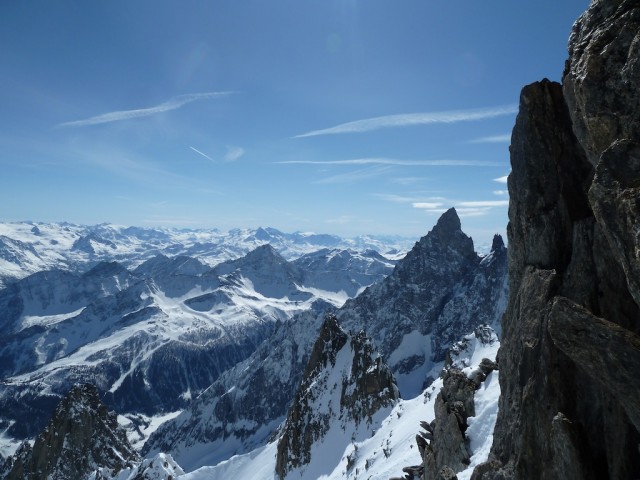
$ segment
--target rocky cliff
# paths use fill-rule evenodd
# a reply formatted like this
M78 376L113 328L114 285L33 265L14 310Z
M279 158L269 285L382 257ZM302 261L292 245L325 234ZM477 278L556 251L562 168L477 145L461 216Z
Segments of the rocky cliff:
M627 479L640 477L640 382L636 379L640 366L640 119L640 7L638 0L593 0L587 12L575 23L562 85L545 80L523 88L511 145L512 171L508 183L511 200L508 225L510 297L503 323L503 339L499 354L501 395L491 460L475 469L473 479Z
M47 426L37 437L32 448L26 441L13 457L9 458L3 469L6 480L62 480L86 478L91 472L101 467L116 473L131 462L139 459L138 455L128 442L124 430L118 425L116 414L112 412L100 401L97 389L91 385L75 386L58 406L53 417Z

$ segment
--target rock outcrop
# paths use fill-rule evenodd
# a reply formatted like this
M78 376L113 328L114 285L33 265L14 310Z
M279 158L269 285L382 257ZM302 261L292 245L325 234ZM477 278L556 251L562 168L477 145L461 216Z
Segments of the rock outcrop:
M425 404L435 395L432 405L432 412L428 412L426 417L432 421L420 421L421 429L415 437L419 453L422 460L420 464L402 468L405 475L401 480L457 480L457 473L462 473L461 478L469 478L474 466L486 460L492 437L490 433L495 423L495 411L499 392L495 388L498 366L491 358L495 359L499 344L496 333L488 326L482 325L451 347L439 379L434 382L424 393Z
M345 448L336 448L335 442L344 442L344 447L364 434L365 438L371 435L369 428L375 415L387 407L391 407L400 396L390 369L375 352L371 342L364 333L354 334L347 333L339 325L335 315L328 315L323 324L312 351L302 380L283 426L277 448L276 473L283 480L292 471L298 469L310 478L315 478L319 468L335 465L340 458L328 458L327 452L337 452L339 456ZM307 471L312 460L315 464L313 472ZM322 447L325 442L335 443L330 448ZM323 453L313 458L314 449ZM329 438L330 430L334 434Z
M640 366L640 121L640 5L637 0L593 0L587 12L576 22L570 41L570 57L565 69L563 85L544 80L523 88L511 146L512 171L508 183L511 200L508 225L510 296L503 322L503 337L499 354L501 395L490 460L476 468L472 479L627 479L640 477L640 438L638 381L635 373Z
M97 389L91 385L75 386L58 406L53 417L47 426L37 437L32 448L26 441L13 457L9 457L5 466L7 480L64 480L85 478L100 467L116 473L131 462L139 460L139 456L128 442L125 432L118 424L116 413L110 412L100 400Z
M470 464L470 454L465 441L465 432L468 426L467 421L468 417L475 415L474 406L474 393L477 385L457 368L452 368L445 371L443 375L443 387L436 400L435 407L435 422L432 428L433 441L424 449L424 478L430 480L439 478L439 474L443 468L447 467L456 472L463 470Z

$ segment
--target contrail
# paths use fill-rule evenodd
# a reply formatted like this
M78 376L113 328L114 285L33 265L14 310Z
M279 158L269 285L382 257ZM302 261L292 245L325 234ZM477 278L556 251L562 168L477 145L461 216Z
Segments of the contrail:
M192 146L189 146L189 148L198 154L202 156L215 163L215 161L210 157L206 154L200 151Z

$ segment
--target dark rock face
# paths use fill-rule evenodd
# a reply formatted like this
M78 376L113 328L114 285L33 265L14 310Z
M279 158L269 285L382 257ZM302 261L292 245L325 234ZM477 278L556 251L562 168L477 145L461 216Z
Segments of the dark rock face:
M638 381L633 377L640 363L640 248L638 232L640 185L640 102L637 90L640 83L640 6L637 1L595 1L574 27L563 86L545 80L524 88L512 137L509 224L509 303L503 321L503 337L499 354L501 396L490 461L476 468L473 479L623 479L640 477L640 427L638 423Z
M311 451L314 444L322 441L329 429L355 427L353 437L361 424L370 424L374 415L383 408L391 406L400 397L391 371L374 351L372 343L363 333L350 334L341 329L335 316L329 314L321 327L302 380L283 426L277 448L276 471L279 478L284 479L291 470L302 467L311 462ZM332 464L333 459L324 458L320 460ZM351 440L345 437L345 446Z
M617 139L637 139L640 128L640 96L638 90L638 80L640 76L640 39L638 28L640 17L637 0L596 0L591 2L590 8L575 24L569 41L569 59L563 80L565 95L573 121L573 128L585 149L591 164L595 167L600 161L600 157Z
M7 460L7 480L60 480L84 478L99 467L105 467L117 472L130 462L139 460L138 455L128 442L125 432L118 424L115 412L109 411L99 398L97 389L90 385L81 385L73 388L59 405L47 427L38 435L32 448L25 442L15 454Z

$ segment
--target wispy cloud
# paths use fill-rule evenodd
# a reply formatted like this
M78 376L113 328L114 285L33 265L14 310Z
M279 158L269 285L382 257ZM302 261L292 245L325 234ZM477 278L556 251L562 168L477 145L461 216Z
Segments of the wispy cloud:
M211 189L211 183L202 178L195 178L179 171L168 169L166 165L153 156L149 156L134 151L112 146L114 145L83 141L75 143L72 147L63 150L70 163L93 167L112 174L128 181L172 190L176 189L180 190L187 189L191 192L204 189ZM210 190L211 194L218 192Z
M232 162L237 160L245 154L245 150L243 148L236 146L230 146L230 145L226 147L227 151L224 157L224 161L228 162Z
M490 200L488 201L466 201L456 202L456 206L463 207L475 208L494 207L500 207L509 205L509 200Z
M215 162L211 157L199 150L192 146L189 146L190 149L198 154L211 161L215 163Z
M472 217L483 216L489 214L493 208L508 205L508 201L504 202L500 201L447 201L442 203L436 202L414 202L411 207L419 209L429 214L438 215L442 214L448 208L452 206L455 207L457 212L460 217Z
M508 175L507 175L493 179L493 181L504 184L507 184L508 179Z
M390 202L399 203L409 203L419 201L418 199L411 197L402 196L394 194L372 194L375 196L382 199Z
M492 193L495 195L502 196L508 195L508 190L494 190Z
M477 138L469 141L466 143L510 143L511 139L511 134L503 134L501 135L489 136Z
M372 167L335 175L318 180L313 183L320 184L352 183L355 183L367 179L379 176L390 170L390 167Z
M400 185L407 186L415 184L424 182L428 180L428 178L424 177L398 177L391 179L391 182Z
M456 208L457 213L461 218L470 217L475 217L487 215L491 209L490 207L479 207L477 208Z
M412 204L413 208L431 210L435 209L439 209L443 207L443 203L439 202L415 202Z
M487 167L504 166L504 162L477 161L471 160L450 160L446 159L430 160L407 160L384 158L362 158L358 159L336 160L319 161L309 160L278 161L274 163L281 164L300 164L323 165L383 165L406 166L468 166Z
M509 200L494 200L464 201L456 200L440 197L432 197L419 199L414 197L409 197L391 194L375 194L377 197L390 202L411 204L412 208L418 209L432 215L439 215L451 207L455 207L460 217L482 216L488 214L492 209L502 207L508 206Z
M166 112L180 108L185 105L196 101L213 99L227 96L235 93L228 91L226 92L214 92L180 95L172 98L164 103L151 107L146 108L111 112L91 117L86 119L67 122L56 125L59 127L80 127L106 123L126 120L154 115Z
M515 104L480 109L458 110L390 115L359 120L341 124L328 128L316 130L297 135L293 138L299 138L323 135L366 132L386 128L390 128L432 124L445 124L488 119L517 113L519 107Z

